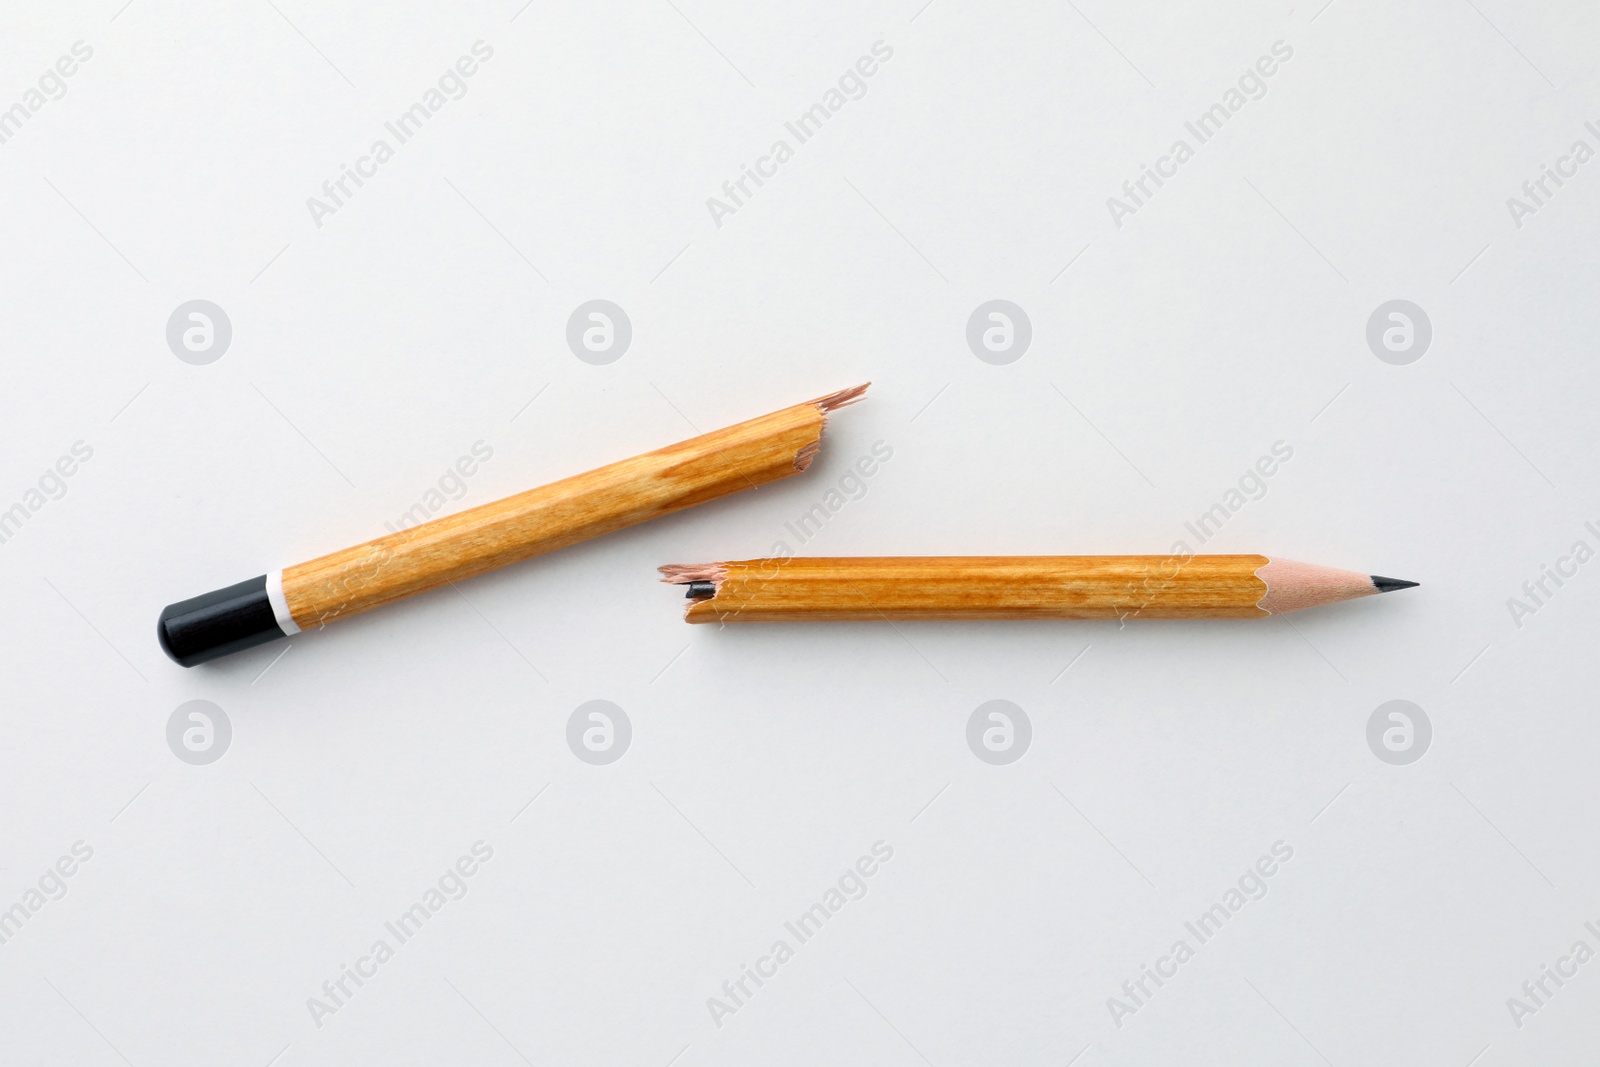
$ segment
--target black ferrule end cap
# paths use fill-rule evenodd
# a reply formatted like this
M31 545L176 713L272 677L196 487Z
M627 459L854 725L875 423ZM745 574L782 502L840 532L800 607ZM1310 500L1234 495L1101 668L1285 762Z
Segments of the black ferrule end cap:
M168 606L161 613L158 623L158 639L164 652L178 664L188 667L286 636L279 626L266 590L266 579L265 575Z

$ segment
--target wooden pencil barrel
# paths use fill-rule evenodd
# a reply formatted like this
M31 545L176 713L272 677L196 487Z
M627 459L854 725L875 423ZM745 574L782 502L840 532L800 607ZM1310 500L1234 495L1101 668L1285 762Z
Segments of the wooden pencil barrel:
M438 586L803 471L816 450L832 397L808 402L459 513L433 520L283 570L283 595L295 624L305 629Z
M1255 618L1271 614L1259 606L1268 586L1255 572L1270 561L1262 555L1150 556L911 557L801 558L738 561L719 564L715 595L690 603L685 615L689 622L1024 619Z

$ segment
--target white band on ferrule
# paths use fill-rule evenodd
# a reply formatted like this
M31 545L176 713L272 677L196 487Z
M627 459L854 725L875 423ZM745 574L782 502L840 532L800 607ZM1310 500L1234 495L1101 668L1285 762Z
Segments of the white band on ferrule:
M292 635L300 632L301 628L296 624L289 610L283 588L283 571L279 569L271 572L266 576L266 593L275 615L276 622L285 635Z

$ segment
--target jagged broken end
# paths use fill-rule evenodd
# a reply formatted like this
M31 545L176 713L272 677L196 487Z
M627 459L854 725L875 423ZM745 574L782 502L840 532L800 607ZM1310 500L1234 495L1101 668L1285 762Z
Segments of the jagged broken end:
M871 383L870 381L853 387L838 391L816 399L812 402L825 414L861 400Z
M820 451L821 446L820 433L818 439L807 444L797 451L794 460L794 466L797 471L802 472L806 470L812 461Z
M864 397L865 392L871 383L867 382L856 386L835 392L811 401L823 416L822 425L819 429L817 439L810 442L797 451L794 460L795 471L805 471L816 456L820 452L822 431L826 428L827 415L838 409L856 402Z
M696 618L692 613L696 605L715 597L727 573L727 566L723 563L714 562L695 564L675 564L658 567L662 576L661 581L670 584L689 585L689 598L684 606L684 617L686 621L692 622L709 620ZM697 591L698 583L710 583L711 591L708 595L701 589Z
M694 564L677 564L665 565L658 568L662 576L661 581L670 584L685 584L696 581L710 581L718 584L726 577L727 567L722 563L713 562Z

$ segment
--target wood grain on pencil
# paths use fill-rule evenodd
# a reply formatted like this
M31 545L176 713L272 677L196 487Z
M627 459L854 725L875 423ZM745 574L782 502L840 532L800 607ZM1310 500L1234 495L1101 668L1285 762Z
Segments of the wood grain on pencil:
M862 397L866 384L835 393L459 513L433 520L283 570L283 594L295 623L305 629L432 588L803 471L818 451L827 414Z
M661 567L664 581L710 583L712 593L691 600L684 615L689 622L1020 619L1257 618L1416 584L1251 554L1195 556L1033 556L786 558Z

